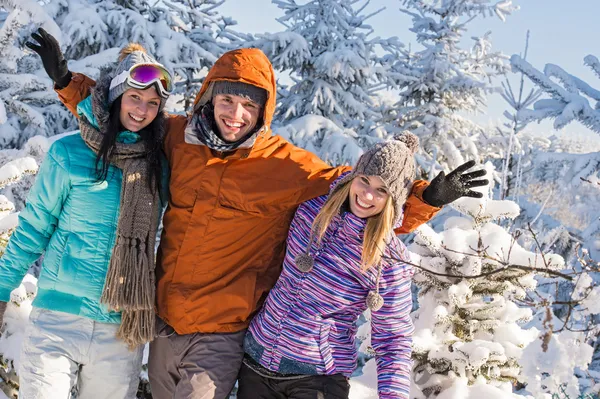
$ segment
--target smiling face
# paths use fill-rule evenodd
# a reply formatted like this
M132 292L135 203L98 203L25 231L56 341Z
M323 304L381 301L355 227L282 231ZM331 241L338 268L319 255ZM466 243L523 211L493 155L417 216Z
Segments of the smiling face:
M213 97L214 113L214 117L222 138L228 142L235 142L244 137L254 129L260 116L261 110L260 105L244 97L230 94L218 94Z
M156 117L159 111L160 103L160 98L157 93L155 88L152 86L143 90L130 88L122 96L120 111L120 121L124 128L133 132L137 132L149 125Z
M385 207L389 197L389 193L382 179L377 176L370 176L359 174L351 182L349 197L349 203L351 212L355 215L361 218L368 218L379 214Z

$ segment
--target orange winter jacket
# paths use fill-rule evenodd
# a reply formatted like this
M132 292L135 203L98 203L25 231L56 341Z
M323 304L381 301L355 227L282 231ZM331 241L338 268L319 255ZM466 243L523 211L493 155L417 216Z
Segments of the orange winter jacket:
M305 201L327 193L331 182L350 167L331 167L309 152L291 144L279 136L272 135L269 127L274 113L276 85L273 69L265 55L257 49L242 49L228 52L218 60L208 74L194 105L199 106L210 99L210 83L216 80L240 81L263 88L269 93L263 116L264 124L253 146L226 153L212 151L197 139L185 116L175 115L170 117L164 148L171 169L169 204L163 219L164 226L157 259L157 313L180 334L196 333L235 332L245 328L278 278L285 253L285 243L291 221L298 205ZM427 182L417 181L406 204L404 224L396 233L407 233L432 218L439 209L425 204L421 197ZM57 92L67 107L74 111L77 103L87 96L93 80L75 73L69 86Z

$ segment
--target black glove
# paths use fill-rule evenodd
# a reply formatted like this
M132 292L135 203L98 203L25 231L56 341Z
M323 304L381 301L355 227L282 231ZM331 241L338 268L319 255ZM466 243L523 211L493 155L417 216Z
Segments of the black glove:
M26 46L37 53L41 57L45 71L48 75L55 83L58 89L62 89L68 85L71 79L72 74L68 69L66 61L60 49L59 44L55 38L40 27L37 33L33 33L31 36L37 43L29 41L25 43Z
M484 195L479 192L472 191L471 188L488 185L489 181L485 179L481 180L472 180L486 175L486 170L478 170L473 172L461 174L475 165L475 161L468 161L451 172L446 176L443 171L438 174L424 191L422 196L424 201L430 205L437 207L441 207L454 201L459 198L466 196L467 197L480 198Z

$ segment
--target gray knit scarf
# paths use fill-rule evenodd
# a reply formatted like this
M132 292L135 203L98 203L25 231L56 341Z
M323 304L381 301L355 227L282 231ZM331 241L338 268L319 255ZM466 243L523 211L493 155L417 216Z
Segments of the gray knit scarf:
M122 312L122 321L116 336L128 344L131 349L152 340L155 335L155 316L154 312L155 296L155 239L157 231L159 212L159 195L157 189L153 194L148 185L148 171L145 145L142 141L131 144L118 143L111 155L111 163L123 171L120 202L120 212L115 243L110 260L109 268L101 300L109 309ZM80 119L81 136L90 149L97 154L108 125L109 114L106 108L110 76L107 74L98 80L97 85L92 90L92 107L99 129L95 127L84 118Z
M197 110L192 117L191 124L198 139L204 144L211 149L224 152L233 151L243 146L244 148L252 147L256 139L258 132L263 124L259 122L253 131L241 139L235 142L228 142L222 139L219 135L214 132L218 130L214 118L214 108L211 103L207 103Z

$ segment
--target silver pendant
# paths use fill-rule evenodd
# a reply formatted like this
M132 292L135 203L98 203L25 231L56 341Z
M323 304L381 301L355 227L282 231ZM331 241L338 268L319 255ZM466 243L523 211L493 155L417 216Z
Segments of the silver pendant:
M301 253L296 256L295 261L297 268L301 271L305 273L307 273L311 271L314 265L314 261L313 257L306 253Z

